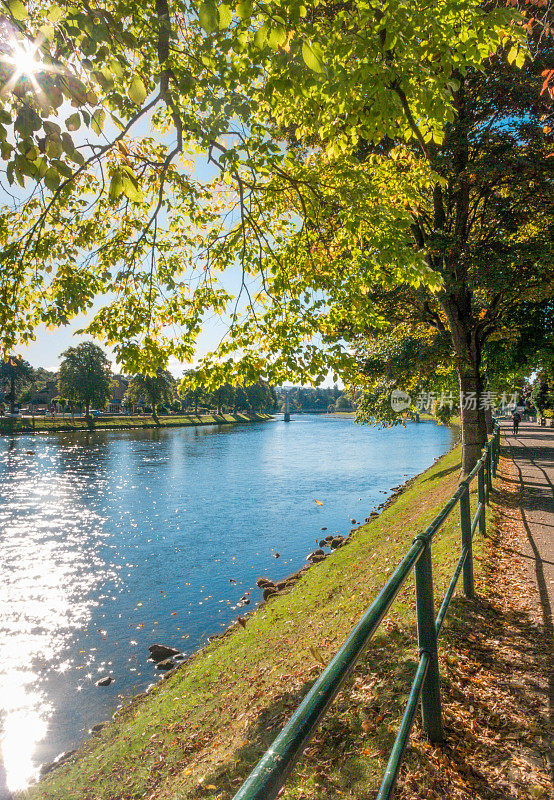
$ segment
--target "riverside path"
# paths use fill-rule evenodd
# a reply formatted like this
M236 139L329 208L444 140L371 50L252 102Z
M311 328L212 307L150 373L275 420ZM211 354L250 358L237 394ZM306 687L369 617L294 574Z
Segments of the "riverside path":
M550 724L550 769L554 777L554 754L552 745L554 732L554 621L553 617L554 601L554 428L542 427L533 423L521 423L517 437L513 436L511 424L503 424L501 428L505 455L513 459L521 488L521 514L525 530L525 560L538 592L545 642L551 645L551 654L548 675L548 700Z

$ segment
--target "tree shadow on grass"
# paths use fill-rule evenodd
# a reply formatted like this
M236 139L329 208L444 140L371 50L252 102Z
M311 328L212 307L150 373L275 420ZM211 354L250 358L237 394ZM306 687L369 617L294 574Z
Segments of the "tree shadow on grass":
M357 786L360 792L350 797L367 798L368 780L375 788L380 782L378 778L384 770L386 756L394 741L394 731L388 726L400 719L416 667L415 650L415 626L408 631L393 630L389 635L376 637L351 674L345 687L341 691L325 716L312 739L307 743L298 765L285 785L293 786L307 774L314 785L314 796L319 800L336 799L338 791L351 791ZM219 765L205 776L202 785L218 787L212 794L201 787L189 796L232 798L315 682L311 679L294 690L279 696L259 714L255 723L244 734L244 743L237 748L224 764ZM361 754L362 749L375 751L374 757Z
M523 611L504 612L480 595L472 602L460 597L453 600L439 647L441 655L441 685L446 742L431 747L422 731L418 714L399 780L397 800L420 798L474 797L489 800L517 800L527 796L526 776L518 771L522 756L536 770L544 767L541 706L542 687L533 679L542 644L540 633ZM405 705L417 663L415 625L377 635L330 708L287 781L282 798L302 797L311 800L335 800L341 792L359 800L375 798ZM262 711L232 755L206 775L202 786L216 786L215 791L200 787L187 796L231 799L313 684L313 680L278 697ZM450 786L459 786L461 794L449 794Z
M544 706L544 684L536 679L537 664L544 658L542 634L526 613L518 610L503 611L485 597L479 595L472 602L458 597L452 603L442 648L448 655L442 662L442 686L446 741L439 749L439 759L430 762L425 782L434 795L449 797L444 770L448 770L449 780L453 785L466 786L467 796L497 800L517 799L534 796L546 798L548 793L529 795L530 784L536 787L547 781L545 723L541 710ZM415 763L432 750L418 728L408 755L404 778L404 791L398 792L398 800L411 797L410 769L416 772ZM531 776L534 769L538 776L534 781Z
M425 478L424 481L434 481L444 477L460 470L460 463L456 463L456 464L448 468L439 471Z

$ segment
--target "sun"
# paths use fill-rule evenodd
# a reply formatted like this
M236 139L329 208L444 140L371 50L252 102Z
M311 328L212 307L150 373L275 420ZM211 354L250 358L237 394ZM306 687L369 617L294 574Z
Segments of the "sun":
M0 89L0 95L13 91L18 83L26 82L38 96L42 96L42 91L38 77L41 73L58 72L57 68L45 62L42 57L41 48L44 40L41 36L35 40L16 38L14 36L6 37L2 44L0 34L0 63L7 65L10 69L11 74L8 80Z
M26 40L22 42L15 42L12 47L12 51L10 55L5 55L0 59L4 62L13 66L15 70L12 80L15 82L22 77L33 78L36 74L44 69L44 65L41 60L37 56L38 46L34 43Z

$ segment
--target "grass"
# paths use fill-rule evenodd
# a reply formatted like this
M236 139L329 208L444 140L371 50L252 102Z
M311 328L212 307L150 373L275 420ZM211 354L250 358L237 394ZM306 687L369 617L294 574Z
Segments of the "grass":
M213 642L145 696L134 699L119 711L114 721L82 746L77 756L27 793L32 800L115 800L179 800L197 798L230 799L323 668L318 660L328 663L417 534L424 529L457 488L460 451L457 447L420 476L374 521L359 528L344 546L313 568L288 593L273 598L224 637ZM282 796L288 800L307 798L334 800L340 795L367 800L378 787L403 709L417 661L413 581L408 581L373 641L335 701L291 777ZM455 510L433 543L436 606L440 603L459 554L459 521ZM482 542L475 536L476 574L479 580ZM448 616L444 628L448 636Z
M224 414L211 413L203 415L185 414L177 416L162 416L157 423L152 417L115 415L94 418L88 422L84 417L68 418L49 418L41 416L36 417L34 426L31 418L27 417L19 418L0 418L0 434L31 433L40 433L62 431L121 429L177 427L216 424L227 424L258 421L269 419L270 415L264 414L248 414L244 413Z

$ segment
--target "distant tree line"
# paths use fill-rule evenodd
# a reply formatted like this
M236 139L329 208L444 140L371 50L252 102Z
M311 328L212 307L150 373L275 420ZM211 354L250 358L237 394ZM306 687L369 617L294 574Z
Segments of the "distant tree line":
M315 412L352 411L356 410L356 398L350 393L340 389L336 384L331 388L294 387L287 389L281 387L277 389L278 406L280 411L284 410L286 400L285 399L287 392L289 397L289 405L291 412L302 413Z
M83 412L88 419L93 409L104 410L112 397L115 387L127 386L120 405L123 410L139 410L151 414L156 420L159 413L192 411L197 415L200 411L243 412L276 411L277 397L274 388L261 379L248 386L226 384L212 391L202 387L188 388L186 380L178 381L168 370L158 369L154 375L114 376L108 359L102 348L91 342L84 342L63 352L59 371L55 373L40 368L35 369L21 357L13 355L0 362L0 393L3 393L2 410L8 409L13 414L16 405L26 404L32 408L40 403L46 386L56 383L57 393L48 403L68 410Z

